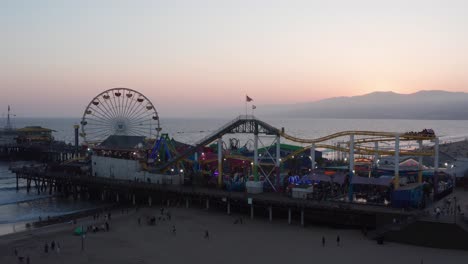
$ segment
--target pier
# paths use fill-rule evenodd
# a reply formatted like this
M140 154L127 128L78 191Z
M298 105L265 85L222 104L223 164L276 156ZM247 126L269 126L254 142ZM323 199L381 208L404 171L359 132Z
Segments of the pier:
M382 222L387 222L395 217L399 219L414 218L419 214L420 210L405 211L389 207L329 201L318 201L294 199L278 193L271 193L249 194L245 192L230 192L225 190L194 186L174 185L139 182L80 175L68 175L62 172L48 172L35 168L17 168L12 171L16 173L17 183L21 179L26 179L28 192L35 191L39 194L46 191L50 194L57 192L69 198L80 199L103 200L118 203L137 206L176 206L194 207L207 210L216 210L230 214L235 212L247 215L251 218L265 218L269 221L280 219L289 223L295 222L303 226L313 223L341 226L374 228Z

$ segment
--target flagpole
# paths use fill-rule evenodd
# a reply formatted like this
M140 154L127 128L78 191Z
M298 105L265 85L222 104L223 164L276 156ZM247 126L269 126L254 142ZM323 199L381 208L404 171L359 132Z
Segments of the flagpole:
M245 102L245 115L247 119L247 105L248 103L246 99Z

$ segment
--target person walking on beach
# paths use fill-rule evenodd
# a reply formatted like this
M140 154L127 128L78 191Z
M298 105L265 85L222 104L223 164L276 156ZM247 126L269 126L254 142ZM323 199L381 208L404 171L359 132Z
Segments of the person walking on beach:
M336 239L337 243L337 246L340 246L340 236L338 235Z
M107 233L109 230L109 224L106 220L105 225Z
M173 234L176 235L176 228L174 224L172 231Z
M18 254L18 251L15 247L14 252L14 253L17 258Z
M326 237L322 236L322 246L325 247L325 238Z
M138 221L138 225L141 226L141 218L139 216Z
M209 239L209 231L207 230L205 230L205 234L204 237L205 239Z
M28 255L26 258L26 264L30 264L30 259Z
M57 241L56 250L57 254L60 254L60 245Z
M48 245L49 244L45 243L44 250L45 253L48 253Z
M55 249L55 241L52 241L51 244L51 251L54 251Z

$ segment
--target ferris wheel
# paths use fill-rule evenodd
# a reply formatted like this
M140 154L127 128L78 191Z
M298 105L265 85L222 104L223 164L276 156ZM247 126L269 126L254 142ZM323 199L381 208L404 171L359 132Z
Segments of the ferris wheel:
M90 144L101 142L111 135L143 136L147 138L158 138L160 130L161 131L158 114L154 106L149 99L137 91L126 88L114 88L105 91L94 97L85 109L81 122L81 135L86 143Z

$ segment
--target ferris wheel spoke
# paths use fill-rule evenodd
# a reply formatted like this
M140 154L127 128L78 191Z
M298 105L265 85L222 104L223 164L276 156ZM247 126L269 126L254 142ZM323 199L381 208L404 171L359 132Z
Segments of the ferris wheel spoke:
M124 111L123 113L124 117L127 117L128 107L128 103L130 99L130 97L128 97L128 93L129 95L130 93L128 90L125 94L124 101L125 102L124 107Z
M130 124L131 127L141 127L150 128L152 124L150 123L139 123L137 124Z
M109 96L109 98L108 99L104 99L104 101L107 107L109 112L113 114L111 115L115 118L117 118L118 115L117 114L114 110L114 107L111 100L109 94L107 92L106 96Z
M108 130L112 129L112 126L110 125L105 125L99 124L89 123L88 126L89 124L88 128L89 127L88 129L90 130L95 129L99 129L104 128Z
M137 106L134 110L129 116L131 118L133 118L137 116L141 113L143 112L141 111L147 110L145 105L143 105L143 104L144 101L142 102L137 102ZM139 98L142 98L143 100L146 100L141 97L143 96L139 96ZM147 102L149 102L148 100Z
M122 112L123 108L122 107L123 103L122 105L122 99L124 95L121 91L121 90L116 91L121 94L119 95L121 96L116 96L117 104L118 109L117 109L120 116L121 117L123 117L123 113Z
M137 123L145 121L154 121L154 122L157 120L153 120L152 116L153 116L152 112L151 114L147 114L143 116L137 117L139 118L131 119L132 124L133 123Z
M116 118L120 117L119 116L119 114L116 109L115 98L113 90L111 93L110 99L109 97L108 102L111 107L111 109L114 113Z
M130 118L133 112L137 109L139 104L140 104L137 100L140 95L138 93L134 93L132 97L128 100L130 101L125 115L126 115L126 117Z
M144 115L146 111L148 111L145 106L140 106L140 107L137 112L136 112L131 116L129 117L132 119L138 118L143 115Z
M113 91L113 97L112 95L113 102L115 106L116 114L117 112L118 117L121 117L119 109L118 99L119 99L115 94L116 92L119 93L119 90L117 90L115 91L117 92Z
M127 116L130 118L132 118L140 112L142 111L143 107L140 102L136 101L135 106L132 110L132 112Z
M130 106L128 112L128 114L126 116L130 118L130 117L135 110L136 108L137 110L138 106L139 102L138 102L136 97L135 97L131 99Z
M89 108L92 112L88 115L95 117L100 120L103 121L108 122L106 121L110 120L109 118L98 111L97 111L93 108Z
M109 119L105 119L94 115L92 113L91 116L93 116L93 117L87 117L88 120L93 121L99 123L101 123L110 124L110 120ZM97 118L92 118L95 117Z
M106 99L105 99L101 101L101 99L100 97L96 97L98 98L99 105L98 105L100 110L104 113L111 119L115 117L112 112L108 109L106 101ZM102 106L102 110L101 108Z

